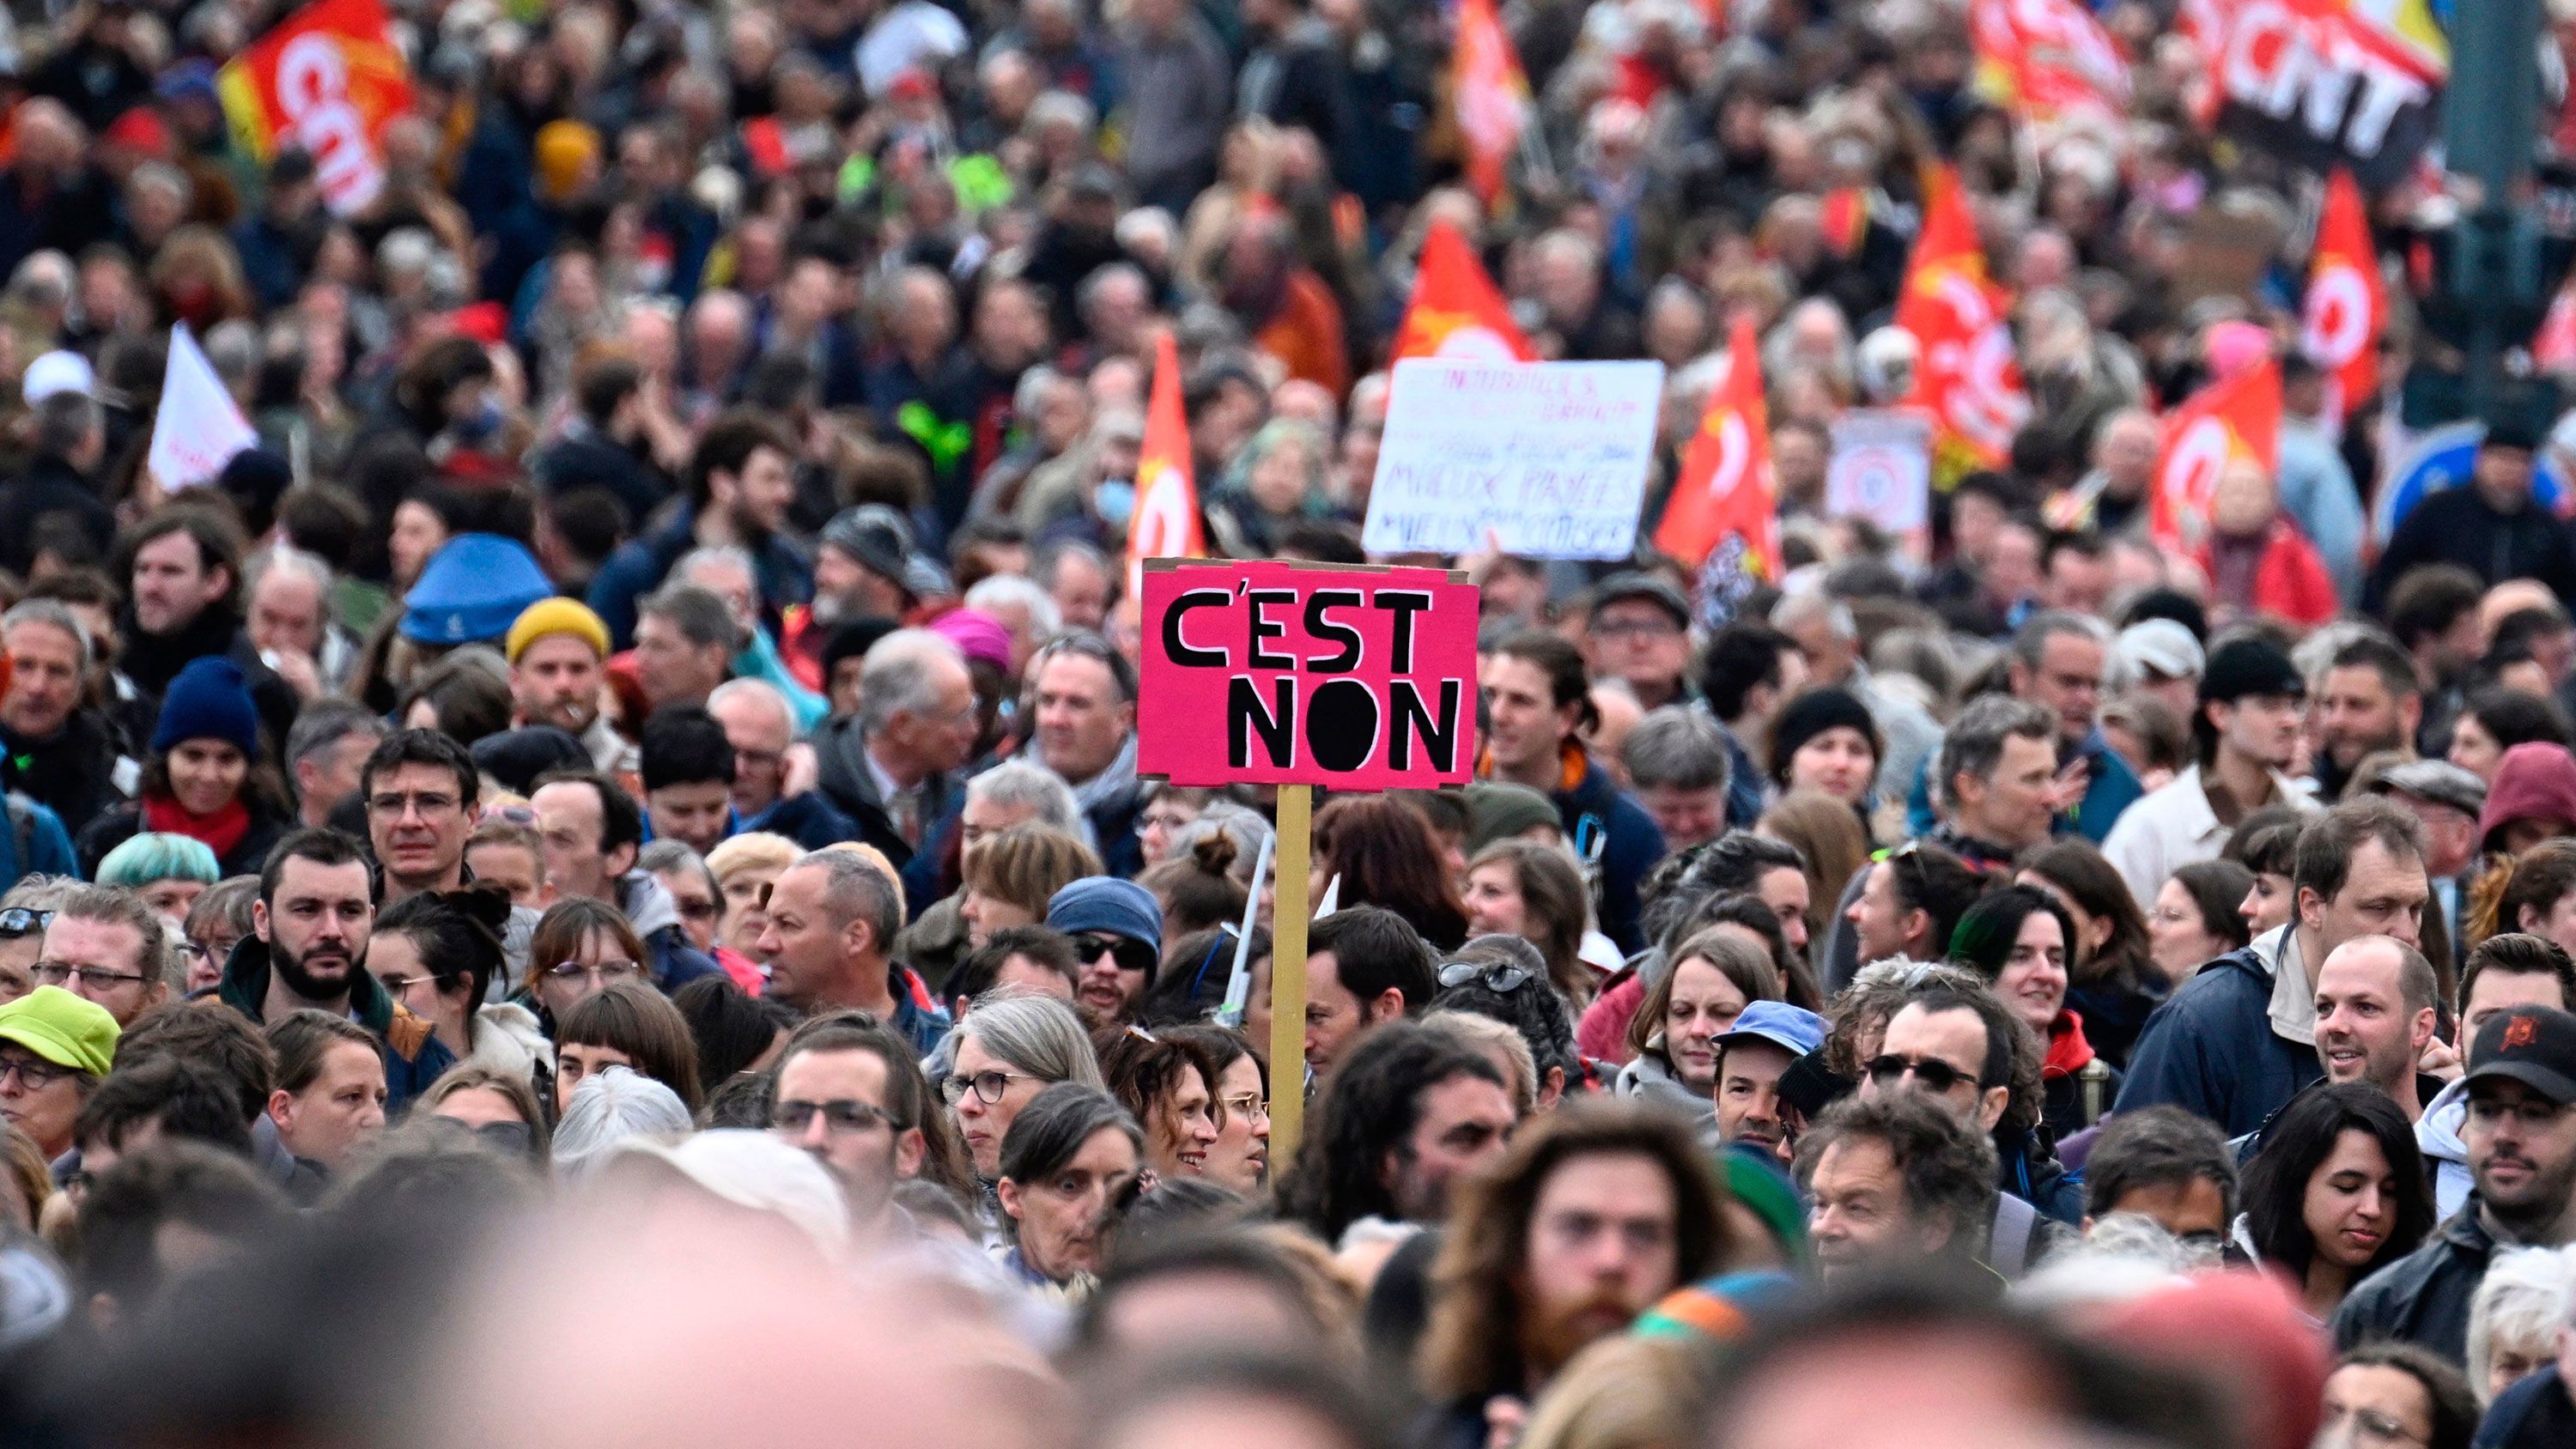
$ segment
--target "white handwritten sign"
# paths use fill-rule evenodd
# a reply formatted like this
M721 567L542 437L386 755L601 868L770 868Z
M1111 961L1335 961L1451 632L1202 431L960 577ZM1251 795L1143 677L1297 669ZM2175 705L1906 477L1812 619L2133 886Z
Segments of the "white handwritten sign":
M1631 554L1653 449L1664 368L1656 362L1515 364L1418 357L1397 362L1362 541L1371 554L1472 554L1498 543L1503 552L1526 558L1608 559Z

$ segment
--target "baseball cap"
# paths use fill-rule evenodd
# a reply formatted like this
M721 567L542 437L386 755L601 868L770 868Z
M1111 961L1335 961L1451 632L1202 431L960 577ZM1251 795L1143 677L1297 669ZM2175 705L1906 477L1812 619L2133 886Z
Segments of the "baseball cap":
M1801 1057L1820 1048L1826 1032L1824 1019L1815 1012L1785 1003L1765 1000L1749 1004L1730 1030L1717 1037L1712 1045L1721 1048L1738 1040L1771 1044L1786 1051L1793 1057Z
M670 1141L648 1138L629 1139L617 1148L618 1161L647 1158L666 1164L705 1192L741 1208L774 1214L813 1242L825 1255L837 1257L849 1242L849 1220L841 1190L828 1169L804 1151L770 1133L745 1129L718 1129Z
M2576 1101L2576 1014L2540 1005L2513 1008L2486 1020L2472 1040L2465 1082L2471 1086L2482 1080L2499 1079L2519 1082L2562 1106Z
M2444 760L2418 759L2399 764L2381 772L2374 784L2374 793L2395 793L2454 808L2474 818L2483 813L2488 787L2475 773Z
M2133 677L2150 674L2162 679L2199 679L2208 663L2201 644L2183 624L2168 618L2151 618L2132 625L2117 636L2116 653Z
M66 350L55 350L40 355L29 364L22 377L21 390L22 400L31 405L53 395L68 392L90 397L96 397L96 378L91 363L79 353Z
M2288 654L2277 645L2260 638L2241 638L2223 645L2209 655L2198 696L2201 703L2229 702L2252 696L2286 696L2304 698L2307 684Z
M112 1015L103 1007L60 987L41 984L24 997L0 1006L0 1040L19 1044L49 1063L99 1077L106 1077L112 1066L119 1028Z

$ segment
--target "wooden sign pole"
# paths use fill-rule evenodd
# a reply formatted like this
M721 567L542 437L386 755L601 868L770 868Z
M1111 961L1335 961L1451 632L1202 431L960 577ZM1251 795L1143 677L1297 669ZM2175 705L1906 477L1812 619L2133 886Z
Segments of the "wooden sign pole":
M1283 783L1277 787L1276 889L1274 893L1270 1044L1270 1104L1269 1171L1274 1182L1285 1173L1298 1148L1302 1127L1305 1079L1303 1058L1307 993L1306 975L1312 785Z

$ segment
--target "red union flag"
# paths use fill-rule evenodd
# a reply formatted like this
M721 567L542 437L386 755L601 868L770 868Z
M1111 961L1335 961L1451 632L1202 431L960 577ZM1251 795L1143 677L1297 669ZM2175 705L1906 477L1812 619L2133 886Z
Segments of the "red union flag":
M379 140L384 126L411 106L408 64L391 36L382 0L317 0L280 23L224 67L217 78L220 96L237 138L246 151L264 161L276 150L292 147L311 155L325 200L334 212L347 216L373 201L386 179Z
M1203 557L1207 552L1193 472L1192 447L1183 407L1176 346L1169 329L1157 337L1156 361L1135 482L1135 503L1127 537L1128 600L1141 599L1144 559L1167 557Z
M2328 376L2328 429L2338 428L2347 409L2375 392L2378 373L2378 346L2387 313L2381 278L2360 192L2348 171L2338 170L2329 178L2303 305L2302 351Z
M2281 379L2277 363L2267 359L2256 366L2200 389L2167 417L2152 496L2151 529L2158 541L2196 548L2206 535L2209 505L2221 474L2238 461L2250 461L2269 474L2276 473L2282 409Z
M1944 167L1932 174L1922 226L1895 313L1894 324L1916 336L1921 358L1910 403L1931 411L1939 432L1937 447L1951 459L1982 467L2000 464L2030 410L2004 317L2007 296L1989 280L1983 250L1955 173Z
M1743 569L1768 582L1781 576L1776 495L1768 445L1767 412L1756 343L1750 318L1739 315L1732 329L1726 374L1713 389L1699 428L1687 444L1680 474L1655 536L1655 547L1696 569L1726 538L1741 538L1744 548Z
M1464 238L1447 221L1433 220L1426 235L1414 288L1402 322L1392 359L1435 356L1499 362L1535 362L1538 354L1511 318L1506 302Z
M2085 8L2071 0L1970 0L1969 17L1977 61L1979 88L2023 117L2043 125L2075 116L2114 117L2125 111L2130 91L2126 60L2118 44Z
M1530 118L1531 98L1525 75L1492 0L1460 0L1456 16L1452 102L1458 127L1467 148L1467 176L1481 198L1490 204L1502 190L1505 167Z

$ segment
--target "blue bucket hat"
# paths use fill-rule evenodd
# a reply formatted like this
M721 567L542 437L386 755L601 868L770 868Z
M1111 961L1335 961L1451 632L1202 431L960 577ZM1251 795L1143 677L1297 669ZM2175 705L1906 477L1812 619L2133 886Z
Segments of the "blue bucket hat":
M244 672L232 660L219 656L201 656L180 669L165 692L150 747L154 752L165 752L186 740L209 738L231 743L249 760L259 757L259 716Z
M1162 910L1151 892L1131 881L1107 877L1087 877L1062 887L1050 901L1045 926L1066 935L1095 931L1140 941L1161 954Z
M503 639L521 612L556 592L535 557L521 544L497 535L468 533L452 538L430 559L406 598L400 633L416 642L444 646Z

